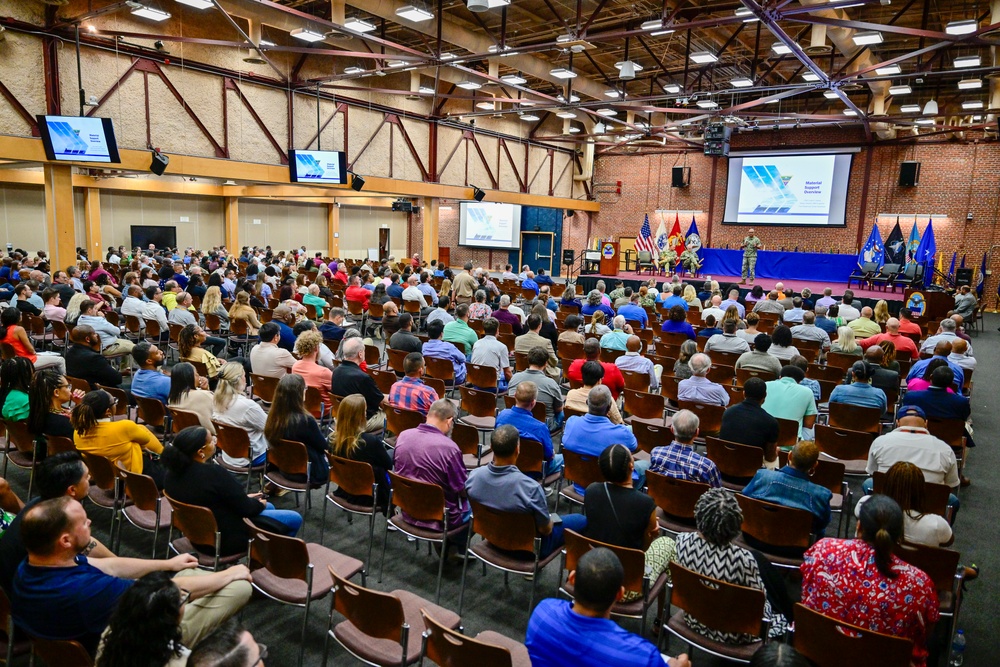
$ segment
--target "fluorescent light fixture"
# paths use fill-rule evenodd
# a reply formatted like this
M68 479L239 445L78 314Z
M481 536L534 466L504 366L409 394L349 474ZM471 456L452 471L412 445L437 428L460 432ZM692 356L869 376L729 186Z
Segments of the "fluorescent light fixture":
M792 49L788 46L779 42L777 42L772 45L772 50L775 54L782 55L786 55L791 53Z
M918 113L921 109L920 105L916 104L909 104L905 105L901 105L899 110L903 113Z
M265 39L261 39L259 42L258 46L263 47L273 47L277 45L273 42Z
M643 30L657 30L664 26L662 20L657 19L647 21L641 24L640 28Z
M810 72L808 72L802 75L802 79L808 82L815 82L820 80L820 76Z
M978 122L982 121L982 116L980 115L974 115L972 118L973 122Z
M570 103L575 103L580 101L579 95L571 94L569 100ZM567 101L564 95L560 94L556 98L559 102L564 103Z
M131 12L132 15L158 22L171 18L171 14L167 12L151 7L137 3L130 3L129 6L132 7Z
M501 76L500 80L506 83L513 85L520 85L526 83L526 79L516 74L506 74L508 75Z
M674 33L676 31L673 29L662 29L664 30L659 30L651 32L651 36L661 36Z
M493 9L509 5L511 4L511 0L488 0L488 5L489 9Z
M853 39L854 43L859 46L879 44L883 42L883 37L881 33L877 31L870 31L868 32L858 32L854 34Z
M575 134L581 132L580 128L573 126L572 125L569 129L569 133Z
M984 103L980 100L970 100L962 103L962 108L966 110L980 109L984 108Z
M919 125L933 125L936 121L932 118L923 118L915 120L915 123Z
M752 16L753 14L752 10L746 7L741 7L735 10L734 15L738 17L745 17Z
M519 105L526 107L536 106L536 102L532 100L526 99L521 99L517 101Z
M614 109L608 108L603 108L605 109L600 109L595 112L598 114L607 117L612 117L617 115L618 111Z
M577 117L577 115L571 111L563 110L565 111L559 111L556 115L561 118L568 119L573 119Z
M718 61L718 57L715 53L708 51L701 51L690 54L690 59L694 62L700 64L706 64L713 63Z
M759 21L759 17L753 16L748 18L744 18L742 22L745 23L751 23Z
M744 88L751 87L755 84L750 78L744 77L738 77L730 80L730 85L736 88Z
M696 105L699 107L705 109L710 109L717 108L719 105L715 101L708 99L697 100Z
M667 93L674 94L680 93L681 89L682 89L680 85L675 83L670 83L663 86L663 88Z
M604 91L605 96L613 99L617 99L620 95L619 91L615 89L609 89Z
M851 109L845 109L842 111L843 115L852 116L856 116L857 114L858 113Z
M365 72L365 68L357 66L351 66L344 69L344 74L348 74L350 75L357 74L361 74Z
M478 82L470 80L466 80L456 84L460 88L467 90L476 90L481 88L482 84Z
M309 29L303 28L298 28L290 31L290 35L295 38L310 43L321 41L325 38L325 35Z
M492 102L480 102L475 105L478 109L489 110L494 110L496 105Z
M973 55L969 56L963 56L955 58L952 65L956 68L979 67L981 64L981 59L979 55Z
M555 68L550 71L550 75L560 79L571 79L577 77L576 73L566 68Z
M557 35L556 42L560 44L564 43L568 43L574 41L574 37L569 34Z
M763 103L766 105L776 104L780 102L782 100L778 99L771 99Z
M457 57L455 56L457 55L450 53L442 53L439 57L440 60L451 60Z
M962 35L974 33L978 28L978 24L976 20L972 19L955 21L946 24L945 33L953 35Z
M210 0L176 0L178 3L192 7L200 10L212 8L214 3Z
M912 93L912 88L908 85L905 84L901 85L891 86L888 91L891 96L903 95Z
M960 90L965 90L978 89L982 88L983 83L981 79L964 79L959 81L957 85Z
M422 8L417 7L410 5L409 5L396 9L395 15L413 22L421 22L435 18L433 13Z
M405 61L387 61L387 67L391 68L395 68L404 67L410 64Z
M433 94L437 92L434 88L426 86L420 86L418 90L419 93L428 94Z
M825 98L830 99L839 99L839 95L836 91L830 90L826 90L823 94Z
M376 30L376 26L364 20L357 18L351 18L346 20L343 26L346 29L359 33L364 33L371 32Z
M538 121L540 118L536 115L528 113L526 114L520 114L519 117L521 121L529 122Z
M884 67L876 68L875 73L880 76L888 76L897 75L901 73L901 67L897 64L893 64Z

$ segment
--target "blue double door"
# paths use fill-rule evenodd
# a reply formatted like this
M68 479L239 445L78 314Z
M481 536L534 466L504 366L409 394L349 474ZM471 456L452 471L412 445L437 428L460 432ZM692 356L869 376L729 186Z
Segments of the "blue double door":
M554 237L553 233L531 232L521 232L521 239L522 244L521 253L521 266L527 264L533 271L537 272L538 268L544 268L547 273L551 275L554 261Z

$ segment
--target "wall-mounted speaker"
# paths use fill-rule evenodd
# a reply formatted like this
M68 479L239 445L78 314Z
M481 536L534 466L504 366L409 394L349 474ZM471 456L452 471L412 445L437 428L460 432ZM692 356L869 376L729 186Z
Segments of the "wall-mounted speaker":
M899 186L904 187L913 187L917 185L919 181L920 166L921 162L911 161L903 161L900 166Z
M160 153L157 149L152 150L152 158L150 168L151 172L159 176L163 174L169 162L169 157Z
M689 187L690 182L690 174L691 170L690 167L678 166L674 166L672 169L672 181L671 186L677 188Z

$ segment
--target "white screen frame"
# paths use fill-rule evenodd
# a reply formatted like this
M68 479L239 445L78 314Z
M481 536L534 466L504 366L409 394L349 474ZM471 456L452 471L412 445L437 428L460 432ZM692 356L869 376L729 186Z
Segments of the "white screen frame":
M458 246L465 247L499 250L520 250L521 244L521 229L522 209L521 205L495 202L462 201L460 205L460 225ZM511 217L513 222L511 232L511 237L508 246L498 242L470 240L468 236L468 220L469 208L475 206L500 206L511 207Z

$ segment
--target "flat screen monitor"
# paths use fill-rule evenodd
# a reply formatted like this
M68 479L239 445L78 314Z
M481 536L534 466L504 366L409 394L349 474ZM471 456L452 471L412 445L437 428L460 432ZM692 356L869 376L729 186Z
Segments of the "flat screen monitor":
M521 207L518 205L502 203L476 202L460 202L460 228L459 245L474 247L504 249L516 249L520 248Z
M120 161L112 120L108 118L100 118L76 116L52 116L38 115L37 120L46 155L49 160L78 162L119 163Z
M291 182L322 184L347 184L347 171L346 156L345 152L332 151L292 150L289 157L290 177Z
M176 248L176 226L131 225L130 229L131 245L132 248L138 247L144 250L148 248L149 244L153 244L157 249L172 248Z

